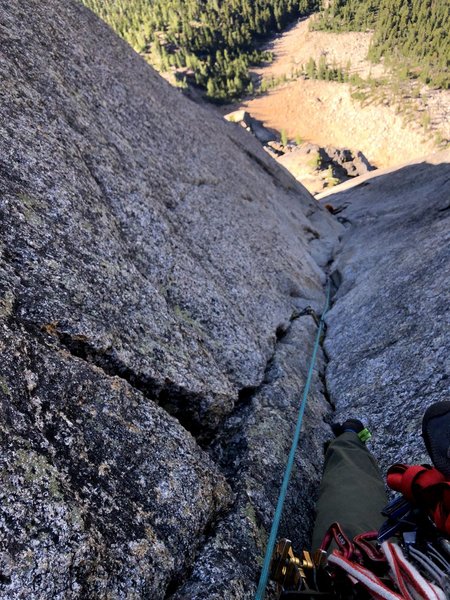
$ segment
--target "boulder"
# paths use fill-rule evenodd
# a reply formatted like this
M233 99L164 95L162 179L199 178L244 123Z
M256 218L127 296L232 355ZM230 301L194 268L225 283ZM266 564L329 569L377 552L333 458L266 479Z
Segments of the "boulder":
M240 123L244 123L246 127L247 126L248 126L250 118L250 116L248 112L244 110L239 110L231 112L225 115L224 114L224 119L230 122L242 124Z
M353 153L350 149L346 148L336 148L332 146L326 146L324 150L330 161L340 165L352 161L354 157Z
M262 125L263 124L252 117L250 123L251 130L260 143L264 145L277 139L277 135L272 131Z
M261 122L254 118L245 110L239 110L226 114L224 117L227 121L240 124L244 128L252 133L257 138L260 143L264 145L277 140L277 136L274 132L263 126Z
M289 147L280 146L283 152L277 160L300 182L313 194L320 194L326 188L347 180L350 177L356 177L374 169L360 151L356 156L348 149L340 149L329 146L323 148L315 144L307 142L297 146L288 145ZM278 148L271 143L272 148Z
M344 173L342 180L345 176L352 177L363 175L374 169L362 152L359 151L355 154L352 150L345 148L340 149L328 145L324 150L325 156L324 160L333 164L334 168Z
M369 172L375 170L375 167L370 164L368 160L360 150L356 155L353 161L354 166L356 169L358 175L364 175Z
M315 154L320 152L321 150L320 146L309 142L305 142L300 145L296 151L300 155Z
M279 155L283 155L285 153L283 144L277 141L269 141L266 145Z
M363 173L358 173L358 170L353 160L351 160L346 162L342 162L340 166L341 170L344 171L345 175L349 177L355 177L359 175L360 174L365 174Z

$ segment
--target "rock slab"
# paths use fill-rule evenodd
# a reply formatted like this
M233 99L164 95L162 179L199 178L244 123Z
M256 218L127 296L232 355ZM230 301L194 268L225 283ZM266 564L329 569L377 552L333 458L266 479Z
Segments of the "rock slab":
M338 215L348 228L334 263L335 280L339 285L333 308L328 316L328 328L325 348L328 355L327 382L331 398L337 409L337 417L343 420L350 415L366 420L374 433L372 448L384 471L394 462L429 463L421 436L421 419L426 408L435 401L448 400L450 368L449 358L450 294L450 152L446 151L396 169L382 171L359 179L356 184L344 184L322 199L342 210Z
M231 544L249 536L249 558L255 565L261 550L248 526L234 517L243 505L237 498L246 485L240 471L230 473L216 448L234 417L264 383L267 369L279 346L279 331L309 305L318 312L323 302L324 265L330 260L341 226L245 132L188 100L166 83L96 16L73 0L0 1L1 62L0 113L0 312L1 510L0 598L164 598L184 585L206 542L228 517ZM247 511L267 505L278 483L278 460L268 469L261 461L262 448L253 447L254 459L243 474L270 482ZM292 405L303 375L291 368L284 403ZM314 330L302 329L299 364L304 361ZM243 599L254 584L247 572L238 574ZM272 439L279 456L286 444L285 430ZM319 413L326 412L326 403L318 387ZM238 455L240 445L229 442L229 454ZM269 410L283 412L283 402ZM265 526L269 517L256 517Z

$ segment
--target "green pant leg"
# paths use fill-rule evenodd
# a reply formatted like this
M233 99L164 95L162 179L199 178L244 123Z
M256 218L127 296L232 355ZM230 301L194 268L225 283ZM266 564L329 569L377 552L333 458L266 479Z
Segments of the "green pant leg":
M384 520L380 512L387 502L384 483L375 460L366 447L360 440L355 432L346 432L341 435L330 444L325 457L324 471L316 507L316 519L313 534L313 551L319 547L326 531L332 523L337 521L341 526L346 534L351 538L360 533L378 529Z

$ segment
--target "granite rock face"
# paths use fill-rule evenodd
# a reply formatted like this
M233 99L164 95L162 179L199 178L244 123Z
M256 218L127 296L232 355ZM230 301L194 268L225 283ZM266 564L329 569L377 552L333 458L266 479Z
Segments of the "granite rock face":
M449 154L395 171L365 176L357 186L345 184L327 199L336 217L322 207L242 129L189 101L172 88L89 11L73 0L0 0L1 76L0 99L0 598L210 599L241 600L252 598L287 456L324 297L323 287L331 261L337 293L314 377L300 447L280 534L289 535L297 547L308 544L325 439L330 436L331 403L336 405L338 419L350 414L365 419L377 434L373 448L383 467L397 459L423 460L424 451L417 433L425 406L448 395L449 251Z
M264 535L273 510L294 413L316 329L309 308L319 313L324 301L324 271L343 227L245 132L182 97L89 11L73 0L0 1L1 60L0 115L0 409L1 413L0 598L164 598L189 588L192 598L206 588L199 572L209 572L208 588L213 598L215 582L220 590L236 559L230 551L207 570L206 548L234 548L247 539L247 555L224 597L249 598L253 594ZM323 365L315 378L313 403L305 422L305 444L315 455L310 464L304 457L305 511L311 511L314 491L306 476L312 470L317 482L322 454L315 449L329 429L325 422L329 409L322 388ZM299 528L297 536L307 538L311 516ZM292 335L296 356L285 356Z
M196 560L191 577L175 594L174 600L232 600L236 598L254 598L257 582L279 492L309 365L316 325L311 315L303 314L293 320L280 337L276 352L267 368L263 384L256 390L251 399L230 417L212 446L212 455L232 483L235 499L232 509L220 521ZM305 414L303 430L289 487L278 537L289 537L297 548L309 547L314 517L314 502L320 481L324 442L331 437L328 423L332 414L331 407L323 401L324 389L320 375L324 370L324 358L320 353Z
M15 299L15 311L22 321L50 330L61 342L87 354L107 368L120 371L176 410L179 406L193 424L214 429L231 407L239 389L258 384L273 346L277 325L290 315L293 298L320 299L323 273L308 251L308 244L328 235L331 228L309 195L242 133L182 98L91 14L74 3L36 3L36 19L21 13L22 2L11 2L1 16L4 25L2 107L2 176L6 181L2 197L5 259L16 275L11 289ZM20 45L14 34L20 20L24 31ZM305 213L321 216L313 225Z
M0 488L2 545L0 560L2 598L91 598L158 597L184 570L196 551L196 540L232 499L229 487L207 456L179 424L163 410L145 398L121 378L107 376L99 369L55 346L50 335L37 340L15 324L1 326L1 425Z
M421 419L426 408L434 402L449 399L450 383L450 344L448 335L450 322L450 152L446 151L417 163L360 178L359 185L344 184L326 196L326 202L344 209L338 215L348 228L334 263L335 281L340 284L333 308L327 317L328 327L325 348L328 355L327 382L331 399L337 409L336 418L343 420L351 414L368 422L374 433L372 448L384 471L394 462L422 463L429 462L421 436Z

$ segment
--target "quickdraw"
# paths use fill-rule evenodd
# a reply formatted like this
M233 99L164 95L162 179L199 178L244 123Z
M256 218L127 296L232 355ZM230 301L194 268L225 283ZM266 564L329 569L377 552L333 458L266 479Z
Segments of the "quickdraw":
M378 532L369 532L349 539L338 523L332 524L325 536L319 550L313 554L303 551L298 558L293 551L291 542L285 539L278 542L271 563L270 578L278 584L279 600L314 598L320 597L341 600L375 598L390 600L444 600L450 597L450 543L437 534L433 522L423 523L424 514L420 515L421 530L428 531L423 540L415 531L403 532L403 542L405 552L396 544L386 541L377 545ZM397 514L397 510L391 508L400 505L397 499L384 510L391 516ZM337 547L329 553L332 543Z

